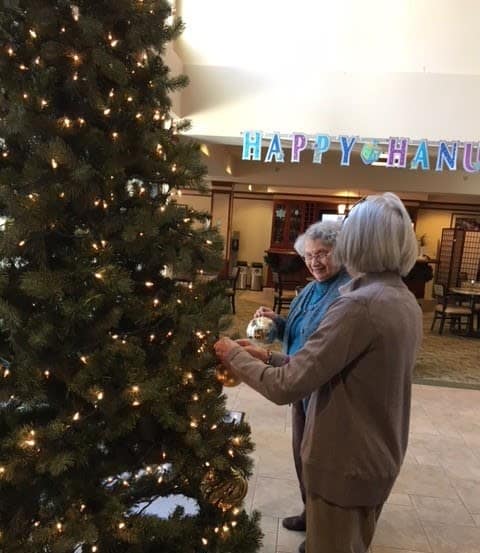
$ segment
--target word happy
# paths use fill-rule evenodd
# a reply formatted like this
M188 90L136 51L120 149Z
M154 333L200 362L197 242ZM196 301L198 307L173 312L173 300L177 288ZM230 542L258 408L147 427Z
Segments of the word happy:
M322 155L329 150L332 142L338 142L340 146L340 166L349 166L352 152L355 145L361 145L360 157L365 165L371 165L380 159L385 160L384 166L388 168L403 168L442 171L446 169L453 171L457 170L457 166L461 163L460 169L470 173L474 173L480 171L480 148L478 143L441 140L433 145L426 140L421 140L414 143L408 138L391 138L382 146L377 138L367 142L358 141L358 137L343 135L333 138L325 134L318 134L312 137L302 133L293 133L282 139L289 144L284 148L290 150L289 163L299 163L302 156L307 156L306 151L311 151L311 161L315 164L322 164ZM286 156L279 132L270 134L266 138L261 131L243 131L243 141L242 160L261 161L263 153L262 141L268 141L263 161L267 162L285 163ZM407 162L409 147L415 155ZM431 168L430 159L432 153L434 162Z

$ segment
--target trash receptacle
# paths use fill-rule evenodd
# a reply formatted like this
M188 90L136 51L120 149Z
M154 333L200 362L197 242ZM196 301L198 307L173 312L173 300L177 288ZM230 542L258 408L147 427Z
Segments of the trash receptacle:
M237 284L236 288L239 289L246 289L247 285L248 273L248 263L245 261L237 261L236 265L239 267L239 272Z
M259 262L252 262L251 267L251 290L257 291L261 291L263 288L263 263Z

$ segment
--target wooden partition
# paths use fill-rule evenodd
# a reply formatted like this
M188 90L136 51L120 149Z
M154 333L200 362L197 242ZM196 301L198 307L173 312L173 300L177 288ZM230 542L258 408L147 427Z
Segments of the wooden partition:
M480 231L473 231L456 228L447 228L442 230L442 236L439 254L439 263L436 278L436 282L443 285L447 290L452 287L460 286L461 282L465 280L474 281L480 280Z

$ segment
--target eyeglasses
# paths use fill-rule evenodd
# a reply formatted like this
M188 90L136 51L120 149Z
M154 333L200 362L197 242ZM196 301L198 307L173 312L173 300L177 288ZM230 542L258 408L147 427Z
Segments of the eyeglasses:
M323 261L329 257L331 255L332 251L321 250L319 251L305 254L303 257L304 261L308 263L312 262L314 259Z
M352 207L348 210L343 219L342 224L346 221L349 215L354 208L360 204L364 202L368 199L368 196L365 196L361 198L351 206Z

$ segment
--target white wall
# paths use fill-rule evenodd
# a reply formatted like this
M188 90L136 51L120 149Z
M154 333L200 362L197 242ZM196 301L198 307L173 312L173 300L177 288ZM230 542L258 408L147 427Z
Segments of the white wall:
M234 3L223 0L182 0L178 10L186 24L186 30L176 47L192 83L183 93L182 115L193 118L192 135L239 138L243 129L259 129L267 131L340 134L345 133L368 137L407 136L416 139L479 140L480 112L476 107L480 96L480 70L478 22L480 18L480 2L476 0L370 0L367 4L356 0L299 0L293 4L286 0L246 0Z

